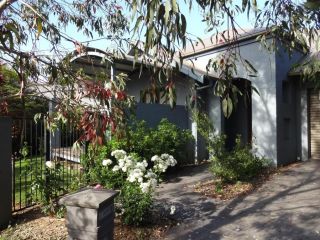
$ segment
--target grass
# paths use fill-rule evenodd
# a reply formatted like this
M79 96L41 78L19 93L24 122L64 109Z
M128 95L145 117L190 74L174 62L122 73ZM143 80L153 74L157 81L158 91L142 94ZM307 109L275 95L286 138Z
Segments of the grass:
M36 156L31 158L19 159L15 161L14 166L15 170L14 175L14 211L27 206L31 206L35 202L35 198L39 196L39 193L32 191L32 182L37 178L35 177L43 176L43 172L45 168L45 156ZM75 178L79 176L79 164L72 163L67 161L59 161L62 165L63 173L63 187L67 189L71 189Z

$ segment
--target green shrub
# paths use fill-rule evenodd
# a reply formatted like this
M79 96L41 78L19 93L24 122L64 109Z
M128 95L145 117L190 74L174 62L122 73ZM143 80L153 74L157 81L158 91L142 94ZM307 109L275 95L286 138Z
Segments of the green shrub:
M214 176L222 179L220 180L227 182L248 181L256 176L269 167L271 162L267 159L256 154L257 149L253 146L245 145L241 142L241 136L238 136L235 142L235 147L231 151L227 151L225 147L226 141L227 136L218 134L216 133L212 123L209 119L207 115L197 113L194 116L198 124L199 132L204 138L206 140L207 146L209 152L211 164L211 170Z
M126 135L120 137L114 136L111 141L107 142L106 147L106 151L109 151L109 153L113 150L118 149L122 149L127 152L134 153L146 159L151 159L151 157L157 154L167 153L175 157L178 161L178 165L183 165L187 163L188 159L187 145L193 142L193 137L190 130L183 130L178 127L174 124L170 122L166 119L162 119L158 125L154 128L148 127L145 121L132 120L130 125L127 128Z
M122 187L120 193L118 201L121 203L121 217L124 224L131 225L138 225L143 222L150 209L152 202L152 196L150 192L144 193L142 192L140 187L135 184L128 183Z
M63 171L62 167L60 163L56 163L52 161L46 161L46 167L44 171L44 175L40 174L33 180L32 184L33 192L35 193L35 198L41 205L42 212L48 215L55 215L58 217L62 217L64 213L64 208L58 204L59 196L66 193L66 191L63 186L64 186L63 177ZM37 195L36 193L41 193Z
M258 175L270 165L270 161L263 157L260 157L255 154L255 149L247 145L243 146L239 135L236 140L236 145L232 151L228 152L229 151L219 149L219 155L213 155L210 160L211 160L211 170L215 176L220 178L224 181L228 182L247 181L251 180ZM221 137L216 139L220 143L214 146L218 146L225 141L225 137ZM214 152L218 152L215 149Z
M88 149L86 153L81 160L81 164L84 169L84 178L87 184L93 184L98 183L108 188L113 189L118 189L121 187L124 180L124 176L119 175L119 174L112 171L109 171L106 167L102 165L103 160L111 157L111 150L110 145L101 146L97 146L89 145Z

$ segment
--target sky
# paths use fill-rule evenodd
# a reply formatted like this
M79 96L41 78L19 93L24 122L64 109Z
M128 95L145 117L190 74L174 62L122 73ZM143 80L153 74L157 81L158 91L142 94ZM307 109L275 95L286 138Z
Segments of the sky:
M183 0L180 0L180 8L181 12L185 14L187 21L187 32L192 34L201 38L208 38L214 33L206 33L206 23L202 22L201 9L195 4L190 12L188 7ZM67 35L71 36L79 42L91 41L88 46L98 48L104 50L117 47L113 43L104 39L103 40L95 41L83 35L82 33L78 32L76 26L69 26L66 30ZM53 53L49 53L50 45L45 39L40 39L36 46L37 51L42 54L49 55ZM248 29L253 28L253 23L248 20L246 14L242 14L237 17L237 21L241 27ZM67 53L73 51L75 47L72 43L64 41L62 44L63 48L62 50ZM219 31L223 31L227 28L226 24L220 28ZM243 0L234 0L234 4L240 4ZM125 9L127 15L130 15L130 9ZM263 0L258 0L258 4L264 2ZM99 39L100 37L96 35L93 39ZM26 46L27 50L31 48L31 46Z

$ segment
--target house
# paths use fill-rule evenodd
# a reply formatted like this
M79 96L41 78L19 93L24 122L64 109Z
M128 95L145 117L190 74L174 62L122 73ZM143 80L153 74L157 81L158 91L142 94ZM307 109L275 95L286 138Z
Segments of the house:
M237 64L237 73L233 78L238 87L243 88L253 84L260 94L250 93L250 99L246 105L241 99L229 118L225 118L221 110L221 100L214 96L210 83L215 81L214 70L207 71L210 76L205 76L205 83L208 87L200 87L196 93L206 99L203 107L210 117L218 131L226 134L228 139L227 144L231 144L237 134L241 134L242 140L248 143L254 142L259 154L272 160L274 164L279 166L302 160L306 160L310 158L320 158L320 96L319 91L301 81L301 71L292 70L295 64L306 61L311 56L306 56L298 49L290 56L280 41L271 38L265 31L259 29L241 33L237 40L237 47L242 57L250 62L257 71L257 77L251 76L241 63ZM230 50L230 45L223 37L218 37L213 41L204 41L204 46L200 44L193 49L188 50L183 54L184 62L192 61L198 71L206 71L206 65L210 59L214 59ZM276 40L277 51L271 51L264 48L256 38L261 34L265 34L267 43Z
M201 110L208 114L213 123L216 131L227 135L227 146L232 147L235 137L240 134L243 142L253 144L257 147L258 154L272 160L274 164L278 166L301 160L306 160L310 158L320 158L320 138L318 134L320 127L320 96L318 91L314 90L312 85L307 85L301 81L299 70L293 70L293 66L306 60L307 56L297 49L290 55L277 39L277 51L272 51L262 46L256 38L262 34L266 35L266 43L274 41L264 29L244 31L237 37L237 47L242 58L250 62L257 71L256 76L252 76L241 63L237 64L237 72L233 80L239 89L250 89L250 85L255 86L259 93L248 91L249 97L245 100L240 96L239 102L229 118L223 116L220 98L213 94L214 84L218 77L217 73L211 69L207 69L207 64L210 59L215 59L230 50L230 45L225 36L210 39L187 50L182 54L184 63L179 73L174 75L177 92L177 104L174 110L168 104L147 104L142 102L142 91L149 87L152 75L141 59L135 61L133 56L129 53L113 59L112 63L104 60L108 56L106 52L93 48L82 54L77 54L71 60L76 68L82 68L89 75L93 77L96 72L105 71L112 77L115 73L123 72L127 74L131 80L127 82L127 90L129 95L135 96L138 103L137 110L137 118L146 120L150 126L154 126L164 117L182 128L191 130L195 138L195 146L190 156L197 162L208 157L204 142L198 134L196 123L191 120L191 113L186 104L186 100L190 95L190 89L196 89L196 95L202 99ZM141 75L140 70L141 64L143 70Z
M141 58L135 59L133 55L127 54L123 54L120 56L111 58L107 52L94 48L87 48L85 52L79 53L75 51L72 58L70 60L72 67L76 71L80 69L93 81L102 77L110 80L120 73L125 73L129 79L126 83L126 88L127 94L134 97L137 103L136 110L136 118L139 120L145 120L150 127L154 127L160 122L162 118L166 118L171 122L175 124L182 129L192 129L196 138L197 136L195 125L191 118L191 112L187 105L187 101L190 97L191 90L195 88L195 84L203 78L203 74L191 69L189 66L183 66L180 71L174 73L173 78L176 90L176 104L174 108L171 107L161 99L161 93L162 89L157 89L159 93L158 98L154 99L149 96L148 92L154 80L152 70ZM58 131L51 136L51 148L56 150L55 152L63 153L65 155L63 150L61 150L61 137ZM187 151L188 159L193 162L195 158L195 150L193 147ZM72 161L79 162L79 158L73 157ZM49 98L53 99L54 97L51 92ZM145 98L150 98L146 100L153 103L146 103ZM58 153L54 153L53 156L58 156ZM55 111L51 105L51 111ZM205 153L205 148L201 152ZM150 66L153 63L149 62Z

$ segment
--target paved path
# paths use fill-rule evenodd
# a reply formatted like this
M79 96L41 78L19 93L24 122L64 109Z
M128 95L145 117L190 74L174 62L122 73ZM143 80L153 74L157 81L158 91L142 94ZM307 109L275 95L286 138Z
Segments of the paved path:
M320 239L320 161L315 160L299 164L280 174L275 176L258 190L248 196L235 199L227 202L215 201L204 197L199 194L193 192L193 186L198 182L209 178L210 176L205 166L198 167L191 172L187 171L182 172L177 178L173 179L168 183L162 184L158 192L157 199L163 204L176 206L176 212L172 217L178 220L180 224L172 228L168 233L166 239L194 239L198 240L205 239L284 239L304 240L309 239Z

